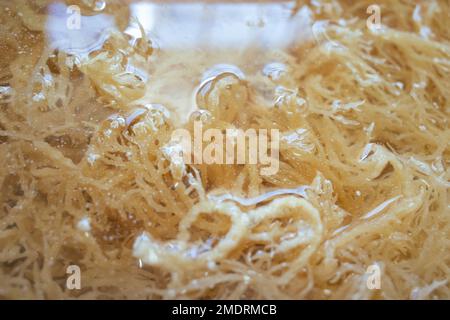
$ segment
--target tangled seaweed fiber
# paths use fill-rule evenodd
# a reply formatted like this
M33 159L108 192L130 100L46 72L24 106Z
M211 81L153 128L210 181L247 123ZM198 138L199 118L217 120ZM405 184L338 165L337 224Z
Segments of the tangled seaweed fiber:
M184 127L191 131L193 119L200 119L206 127L226 129L277 128L281 134L279 172L268 177L260 174L259 165L189 165L172 158L170 136L179 125L165 106L141 102L148 84L128 66L149 61L153 51L145 34L136 42L120 29L112 32L102 48L77 62L68 54L46 46L44 30L46 1L35 0L1 4L11 9L0 14L0 47L2 52L0 98L0 298L158 299L162 298L223 299L410 299L450 298L450 263L449 160L450 40L447 1L380 1L383 27L372 31L366 25L368 1L298 1L298 8L309 6L315 22L321 22L326 36L284 53L290 71L277 83L254 75L243 81L230 75L217 80L213 91L196 99L204 110L196 113ZM66 267L75 264L82 269L82 290L73 291L66 289ZM366 286L368 267L375 264L381 269L381 290L371 290ZM263 106L256 97L255 82L264 83L273 95L273 107ZM127 7L114 0L105 7L115 16L128 17ZM96 14L88 0L66 1L80 5L85 13Z

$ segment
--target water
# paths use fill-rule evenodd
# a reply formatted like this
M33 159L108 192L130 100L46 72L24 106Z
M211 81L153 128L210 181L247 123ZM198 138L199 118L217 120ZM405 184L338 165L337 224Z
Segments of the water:
M153 47L157 48L148 64L134 68L141 71L140 74L149 74L147 91L143 99L143 103L161 103L170 109L175 120L181 122L187 121L191 113L197 109L195 94L213 78L225 72L233 74L242 79L264 75L274 81L278 80L283 73L287 72L282 54L312 38L310 13L306 7L293 16L294 1L266 2L228 2L213 1L193 2L131 1L127 9L122 16L108 10L104 1L93 1L95 15L80 15L80 28L69 29L66 20L76 14L63 4L56 2L50 6L46 28L49 44L54 47L82 58L101 48L107 39L110 31L120 29L118 20L128 21L124 31L133 39L141 39L141 32L138 20L150 39ZM124 17L125 12L129 12L128 17Z

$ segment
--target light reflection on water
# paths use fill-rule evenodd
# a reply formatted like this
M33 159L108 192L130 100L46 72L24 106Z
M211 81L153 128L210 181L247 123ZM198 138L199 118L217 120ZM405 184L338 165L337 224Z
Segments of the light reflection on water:
M91 16L80 16L80 28L72 27L68 21L73 16L74 12L70 10L67 6L61 3L55 3L49 6L49 14L46 27L48 39L51 47L79 56L83 56L101 48L108 36L108 31L116 28L114 17L106 14L99 14Z
M309 26L311 18L308 11L304 9L292 17L293 2L245 3L207 3L201 2L157 3L146 2L130 4L131 15L137 17L146 30L150 32L162 48L171 49L201 48L234 49L246 47L254 47L285 48L305 40L311 35ZM139 31L134 24L126 32L138 36Z

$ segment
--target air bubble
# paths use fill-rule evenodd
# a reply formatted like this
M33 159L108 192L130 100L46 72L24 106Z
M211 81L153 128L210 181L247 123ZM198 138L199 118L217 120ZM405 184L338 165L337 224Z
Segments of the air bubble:
M103 11L106 7L106 1L100 0L99 1L95 1L93 10L98 12Z

